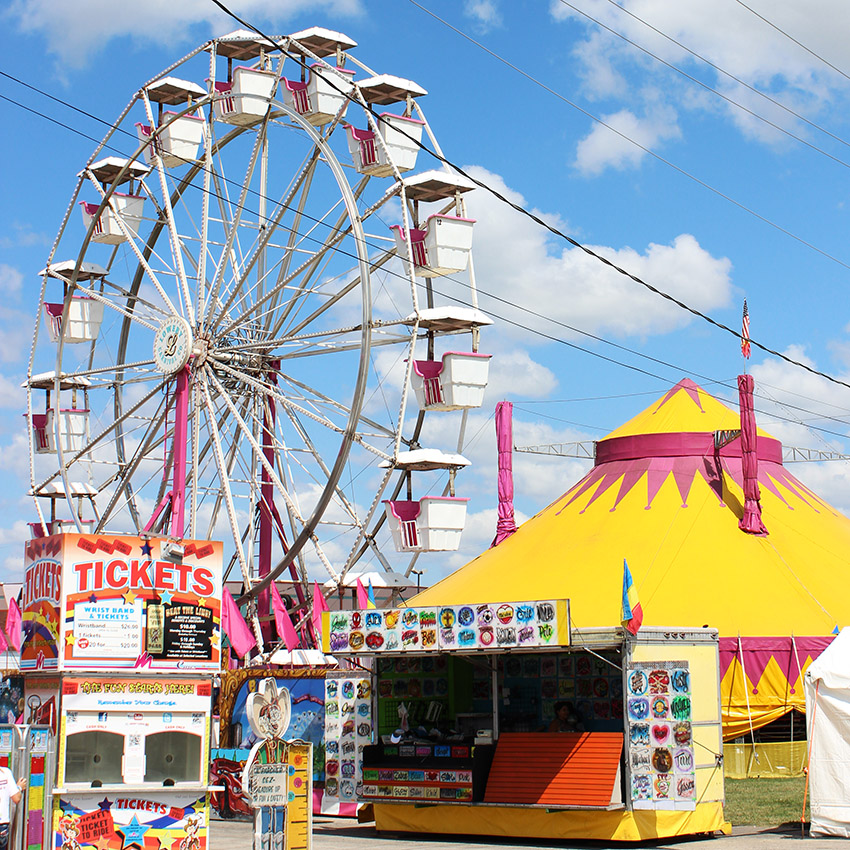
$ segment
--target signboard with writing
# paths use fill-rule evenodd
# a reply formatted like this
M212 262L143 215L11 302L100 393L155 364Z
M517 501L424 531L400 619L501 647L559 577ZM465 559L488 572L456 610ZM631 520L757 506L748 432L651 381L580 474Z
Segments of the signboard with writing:
M570 646L569 600L539 600L519 602L504 602L418 608L324 612L322 634L324 651L339 654L370 654L386 652L466 652L479 650L500 651L515 649L536 649Z
M168 557L161 539L144 537L65 534L30 541L26 544L23 622L22 669L89 669L112 670L139 668L165 670L220 669L220 638L222 543L205 541L183 541L183 558Z
M285 764L263 764L255 763L251 771L249 792L252 804L255 808L274 806L285 806L289 801L289 766Z
M696 804L695 760L692 727L690 671L687 661L665 661L661 662L629 662L626 669L625 707L628 724L628 760L632 805L633 809L694 809Z

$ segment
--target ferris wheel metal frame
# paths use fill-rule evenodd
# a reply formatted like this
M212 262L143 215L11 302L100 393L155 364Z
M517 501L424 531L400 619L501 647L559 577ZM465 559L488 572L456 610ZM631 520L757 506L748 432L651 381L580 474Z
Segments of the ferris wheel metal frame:
M385 494L396 500L417 470L449 471L442 493L454 495L454 472L468 463L461 455L470 403L425 403L406 432L417 345L426 345L428 362L434 361L436 338L470 332L473 358L478 355L479 328L491 322L478 311L472 256L467 257L471 309L436 309L431 278L447 273L426 266L418 203L442 201L437 224L468 223L462 194L473 186L445 171L418 182L404 178L391 142L402 121L419 124L437 153L443 154L417 99L426 93L412 82L376 73L349 53L356 44L341 34L316 28L276 40L275 50L252 34L238 32L201 45L154 77L135 94L81 171L44 269L27 379L31 484L40 535L57 529L56 505L64 499L76 532L103 533L123 515L124 531L194 539L199 533L199 507L212 499L207 535L214 533L223 505L236 561L243 576L243 603L258 597L253 625L262 646L259 618L269 619L268 584L288 569L303 612L309 598L308 547L339 589L356 563L370 553L387 573L393 568L376 539L389 515L379 511ZM374 351L394 345L406 354L397 412L382 422L367 407ZM341 400L283 369L283 363L336 354L353 376L350 399ZM460 411L454 456L416 458L428 408ZM399 256L402 272L409 307L388 318L375 317L372 277ZM364 512L340 482L355 449L371 454L385 467ZM334 509L347 514L348 554L335 569L316 530ZM344 92L335 114L317 121L298 107L306 83ZM168 131L199 118L203 124L200 156L184 159L167 148ZM270 154L271 136L304 149L283 190L269 194L278 163ZM88 188L97 192L98 205L82 203L86 226L74 260L56 263L57 250L75 239L71 212ZM127 157L99 159L116 141L139 105L148 123ZM402 223L391 246L363 226L397 199ZM250 149L235 202L223 160L247 138ZM205 90L169 75L209 52L209 84ZM304 511L292 470L306 459L321 493ZM53 372L36 372L46 348L39 344L42 311L47 315L56 347ZM363 171L365 157L373 157L393 183L370 203L366 192L379 170ZM334 145L344 128L359 177L351 182ZM101 339L101 319L90 341L81 314L110 317L112 338ZM343 119L352 108L367 120L367 149ZM93 434L89 417L93 396L110 398L100 427ZM272 83L266 101L250 91L233 93L240 71L248 85ZM133 217L128 210L133 198L153 202L154 218ZM377 116L372 104L404 103L403 116ZM118 259L133 271L126 286L113 280ZM63 288L61 311L46 296L57 281ZM233 493L237 482L248 505L241 520ZM99 242L112 246L105 267L96 262ZM283 77L287 62L300 70L300 85ZM221 57L227 59L227 83L215 81ZM153 335L153 357L144 357L145 345L138 334ZM35 413L34 395L45 392L45 415ZM252 67L233 69L233 58L257 59ZM185 96L185 106L163 116L163 108ZM408 576L423 548L409 548ZM372 76L352 82L348 64ZM200 205L200 222L194 221L186 197ZM56 453L56 463L46 468L39 455ZM289 103L277 95L283 81L291 91ZM150 474L162 449L162 475ZM347 263L337 277L331 273L334 261ZM49 521L42 508L44 498L52 504ZM419 287L426 291L427 308L420 306ZM275 497L285 504L285 519L276 508ZM331 312L339 324L322 324ZM60 406L70 391L72 408ZM129 182L129 196L116 191Z

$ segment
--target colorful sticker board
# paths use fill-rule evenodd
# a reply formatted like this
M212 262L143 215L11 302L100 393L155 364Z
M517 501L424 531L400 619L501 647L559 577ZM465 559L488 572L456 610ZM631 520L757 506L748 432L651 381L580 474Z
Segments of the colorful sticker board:
M25 574L22 617L24 637L21 653L21 670L119 669L142 668L189 671L220 668L220 624L222 581L222 543L184 540L182 560L165 559L162 540L154 538L65 534L28 541L25 548Z
M372 688L371 674L366 671L330 671L325 681L325 785L322 812L330 813L334 806L355 803L362 789L363 751L373 741Z
M376 610L324 612L323 617L323 650L332 653L371 654L385 652L466 652L480 650L504 651L511 649L531 649L569 646L569 600L542 600L538 601L488 603L483 604Z
M208 679L187 679L163 676L127 679L94 677L63 679L57 779L59 786L89 785L95 779L107 784L120 783L137 786L144 784L186 781L206 785L208 771L212 682Z
M689 667L686 661L628 663L626 670L626 711L628 719L628 749L632 807L636 809L668 809L687 810L695 808L696 798L695 765L692 725L692 703Z

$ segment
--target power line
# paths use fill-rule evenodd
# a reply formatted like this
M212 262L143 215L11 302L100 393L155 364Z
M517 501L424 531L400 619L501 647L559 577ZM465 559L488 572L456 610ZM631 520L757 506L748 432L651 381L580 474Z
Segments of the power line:
M718 189L620 131L534 77L420 4L417 0L407 0L412 4L515 71L608 130L699 185L759 220L824 257L849 270L850 264L839 259L833 255L811 243ZM496 191L486 187L498 197L503 198ZM557 235L562 235L550 226L551 231ZM440 160L447 161L432 152ZM218 0L210 0L218 5Z
M603 263L613 270L627 277L657 295L669 301L684 310L725 331L735 337L740 339L740 334L735 330L669 294L624 269L561 231L538 216L512 201L492 187L471 175L452 161L432 150L420 141L412 137L399 127L399 132L432 156L453 169L489 193L521 214L529 218L555 235ZM593 118L593 116L512 64L425 8L414 0L409 1L436 19L498 59L571 105ZM811 367L761 343L753 339L751 344L765 352L816 375L824 378L834 383L850 388L850 384ZM245 27L250 29L268 41L270 46L276 51L282 51L281 45L253 25L233 13L219 0L211 0L216 6ZM790 236L850 270L850 265L844 263L787 231L774 224L767 219L753 212L755 216L785 232ZM327 82L339 92L363 108L364 105L355 100L349 93L336 86L332 80L328 79ZM672 167L695 180L716 193L724 197L721 193L669 162ZM290 57L297 63L306 68L307 64L305 60L295 57ZM365 107L376 119L379 117L369 105L365 103ZM651 151L646 149L650 153L663 161L668 162ZM730 198L730 202L748 209ZM22 107L32 112L28 107ZM581 333L587 332L577 331Z
M601 28L623 40L628 44L706 90L776 130L830 159L846 168L850 168L850 163L845 161L790 131L705 83L622 34L565 0L559 0L562 4L588 19ZM612 3L619 8L618 4Z
M755 87L739 77L726 70L650 23L614 0L606 0L621 12L629 16L668 41L701 61L719 73L776 106L800 121L824 134L843 145L850 147L850 142L844 139L802 115L765 92ZM619 34L612 30L617 36Z
M768 19L749 6L741 0L734 0L741 6L792 42L846 79L850 81L850 76L845 72L812 50Z

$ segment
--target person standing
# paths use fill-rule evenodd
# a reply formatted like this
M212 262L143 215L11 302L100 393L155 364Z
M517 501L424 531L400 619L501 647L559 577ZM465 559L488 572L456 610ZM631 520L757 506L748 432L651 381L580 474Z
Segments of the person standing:
M20 802L23 790L26 786L26 779L22 778L16 781L11 771L5 767L0 767L0 850L6 850L9 838L11 815L11 808L10 803L16 804Z

